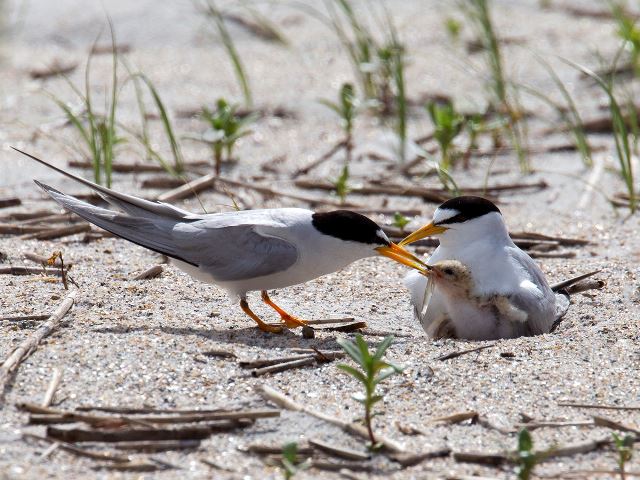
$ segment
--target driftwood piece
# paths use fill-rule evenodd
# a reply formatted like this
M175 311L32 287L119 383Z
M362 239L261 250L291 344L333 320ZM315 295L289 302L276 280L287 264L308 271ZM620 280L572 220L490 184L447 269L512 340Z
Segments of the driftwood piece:
M257 454L266 455L282 454L283 449L283 445L272 445L257 443L255 444L251 444L244 448L246 451ZM297 450L296 449L298 455L310 455L314 453L314 449L308 445L303 443L304 444L298 445Z
M86 442L103 442L108 443L128 441L148 441L152 440L156 441L165 440L200 440L208 438L212 434L212 429L207 426L193 426L171 429L129 429L107 430L89 430L77 428L66 429L62 428L49 426L47 429L47 436L59 440L69 443Z
M54 211L41 209L27 212L14 212L0 217L0 222L12 222L17 221L22 222L28 220L42 218L58 214Z
M210 413L220 412L229 410L217 407L206 408L208 407L178 408L158 408L150 406L137 407L121 406L87 405L81 405L74 410L79 411L99 411L111 413L126 414L187 414ZM23 403L18 406L28 411L32 404ZM32 413L48 413L46 412L32 411Z
M77 68L78 64L74 62L75 63L63 63L58 60L54 60L51 64L43 68L36 68L29 70L29 76L33 79L49 79L47 78L68 74L72 72Z
M640 430L632 427L627 426L621 423L599 416L592 416L593 421L595 425L608 428L625 432L632 433L640 437Z
M150 163L146 164L128 164L114 163L112 166L112 171L120 173L151 173L166 172L165 168L162 165ZM91 170L94 168L93 163L88 161L69 161L68 166L72 168ZM210 166L210 163L206 161L200 161L198 162L188 162L184 163L184 169L196 169Z
M357 460L364 461L370 459L370 454L358 451L332 444L327 443L316 439L308 439L309 444L318 449L331 456L342 458L349 460Z
M312 350L308 353L303 353L296 355L283 357L252 359L253 360L246 359L242 359L237 362L243 368L258 368L305 359L310 358L314 358L319 361L327 361L345 357L345 352L341 351L325 352L316 352Z
M302 412L336 426L349 433L367 439L369 438L367 430L361 425L355 424L307 407L294 401L279 391L267 385L261 385L258 390L266 399L285 409L295 411ZM393 439L377 436L378 440L384 448L390 452L397 453L405 452L403 447Z
M41 404L44 407L49 407L51 404L55 395L57 389L62 379L62 369L58 368L54 368L52 377L48 387Z
M0 274L4 274L20 276L29 275L46 275L61 276L62 274L61 270L59 269L40 267L33 267L11 266L6 267L0 267Z
M13 223L0 223L0 234L9 235L27 234L34 233L43 232L51 229L45 227L39 226L25 225L21 225Z
M54 444L58 444L58 448L59 448L75 455L96 460L116 462L128 462L130 459L126 456L117 455L109 452L96 452L77 447L66 442L62 442L61 440L41 436L29 433L22 433L23 438L28 438L40 441Z
M166 177L157 177L146 179L142 182L141 187L143 188L156 189L177 188L185 184L185 180L180 178L170 177Z
M49 319L36 330L13 351L0 367L0 399L1 399L11 372L15 370L19 365L23 361L28 357L30 353L36 350L40 342L58 328L63 318L73 305L78 294L77 289L70 292L52 314Z
M187 439L185 440L173 440L151 441L127 441L114 443L113 447L119 450L131 450L145 453L166 451L179 450L196 449L200 447L201 441L197 439Z
M48 319L51 315L24 315L22 316L10 316L0 317L0 321L18 322L29 321L40 321Z
M265 186L254 184L218 177L214 174L209 174L194 180L182 186L164 193L158 196L158 200L164 202L170 202L194 195L203 190L209 188L216 188L216 184L236 188L243 188L252 190L266 196L287 198L313 205L327 205L340 207L361 208L361 206L350 203L330 200L325 198L319 199L281 192Z
M15 206L19 206L22 203L20 199L16 197L12 197L10 198L0 198L0 208L6 208Z
M136 280L151 279L160 276L163 271L163 265L154 265L139 273L131 279Z
M435 360L445 361L451 359L456 358L463 355L480 351L495 346L495 342L491 344L485 345L469 349L462 350L448 353L435 358Z
M45 231L28 234L22 237L25 240L31 239L44 240L51 240L86 232L91 231L91 224L86 223L51 229Z
M428 452L418 453L410 453L396 454L390 455L391 459L397 462L403 467L405 468L413 466L423 462L424 461L430 459L446 457L450 455L451 450L447 448L437 450Z
M626 411L624 410L633 411L640 411L640 406L622 406L612 405L592 404L567 401L563 402L558 402L557 406L578 408L593 409L600 409L617 410Z
M313 356L309 356L301 359L291 361L263 367L252 370L251 374L255 377L260 376L267 374L274 373L299 368L310 365L316 362L315 358Z

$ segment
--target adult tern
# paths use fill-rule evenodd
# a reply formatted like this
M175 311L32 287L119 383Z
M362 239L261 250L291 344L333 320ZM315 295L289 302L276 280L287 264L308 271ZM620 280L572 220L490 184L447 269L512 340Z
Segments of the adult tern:
M554 293L537 264L511 240L499 209L491 201L475 196L461 196L445 202L436 209L431 222L408 236L398 244L403 246L433 234L441 242L427 262L432 265L442 261L451 261L442 268L437 267L427 276L410 273L406 279L415 313L427 334L434 338L449 337L473 340L485 340L548 333L561 312L568 307L568 298Z
M131 242L170 257L177 267L199 280L217 285L239 299L242 310L255 321L261 330L276 333L282 331L282 326L267 324L250 309L246 294L251 291L261 291L263 301L277 311L286 327L293 328L304 325L305 321L286 312L270 299L267 290L282 288L305 282L340 269L357 260L376 255L381 255L421 271L425 271L425 264L406 250L393 243L376 223L361 214L344 210L320 213L298 208L286 208L240 211L211 214L195 214L165 203L151 201L120 193L71 174L23 151L13 148L19 152L48 167L95 190L110 204L119 209L122 213L94 206L37 181L38 185L64 208L75 213L89 222Z

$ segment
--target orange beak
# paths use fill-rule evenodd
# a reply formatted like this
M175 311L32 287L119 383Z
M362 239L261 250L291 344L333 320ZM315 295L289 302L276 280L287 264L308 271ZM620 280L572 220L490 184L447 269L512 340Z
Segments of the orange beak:
M405 249L393 243L388 246L377 247L376 249L380 254L397 262L415 269L425 274L432 269L421 260Z
M412 233L402 240L399 244L401 247L409 244L426 237L436 235L442 233L449 228L436 225L431 222Z

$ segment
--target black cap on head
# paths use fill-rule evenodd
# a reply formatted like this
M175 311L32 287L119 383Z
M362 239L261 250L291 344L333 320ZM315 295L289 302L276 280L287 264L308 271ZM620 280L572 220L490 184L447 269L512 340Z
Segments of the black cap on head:
M484 215L493 212L501 213L497 206L490 201L484 198L476 196L460 196L446 201L437 208L440 210L454 210L459 213L449 218L437 222L437 225L456 223L461 223Z
M318 231L326 235L332 236L342 240L358 242L368 244L385 245L389 245L389 241L383 233L381 228L375 222L363 215L347 210L339 210L323 213L314 213L312 216L312 224Z

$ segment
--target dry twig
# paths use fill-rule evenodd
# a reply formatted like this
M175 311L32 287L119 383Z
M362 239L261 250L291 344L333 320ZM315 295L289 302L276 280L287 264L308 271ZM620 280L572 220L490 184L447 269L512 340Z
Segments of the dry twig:
M58 368L54 368L52 377L44 397L41 405L44 407L49 407L51 404L55 395L57 389L62 379L62 369Z

